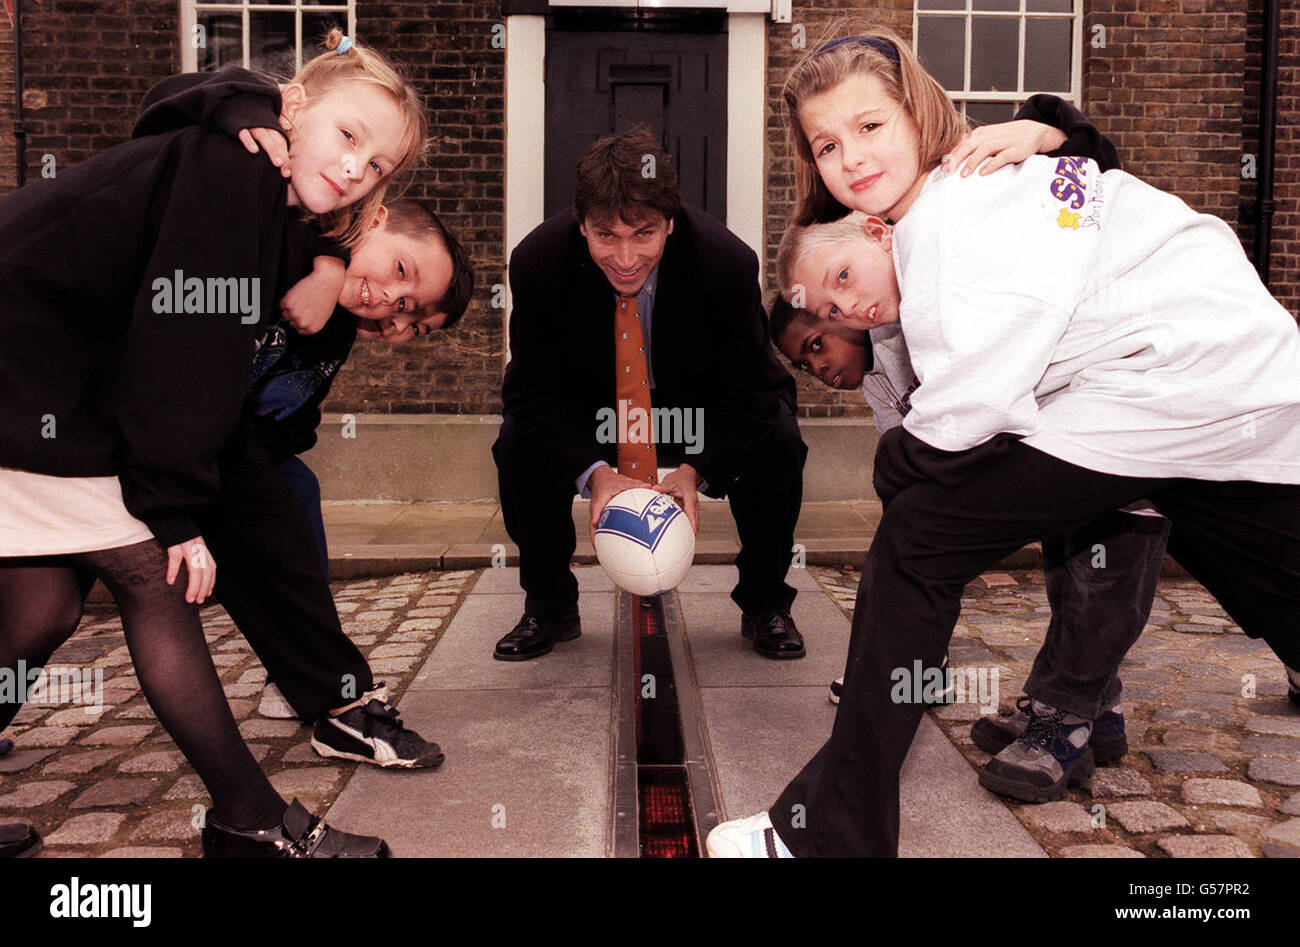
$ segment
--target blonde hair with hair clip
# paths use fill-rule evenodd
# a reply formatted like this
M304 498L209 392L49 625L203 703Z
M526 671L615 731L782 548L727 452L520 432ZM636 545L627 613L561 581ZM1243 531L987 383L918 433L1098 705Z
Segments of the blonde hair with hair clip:
M809 98L834 88L852 75L873 75L879 78L895 101L901 104L917 125L919 140L919 167L922 175L932 170L969 130L942 86L923 68L908 43L886 28L861 25L861 21L843 17L829 24L817 46L794 67L782 89L788 140L794 157L797 200L794 221L801 226L834 220L849 211L830 194L821 178L799 119L799 109ZM817 52L829 40L858 34L890 43L898 53L898 63L875 47L860 43L845 43L825 52Z
M390 183L414 167L425 149L428 132L428 119L421 96L386 59L379 54L350 40L346 52L337 51L345 35L337 28L331 28L323 44L329 51L317 56L302 66L289 82L302 85L308 94L303 109L311 108L314 99L346 81L366 82L387 91L400 107L406 119L405 134L402 141L402 155L394 167L365 198L347 207L319 216L322 229L345 246L353 246L364 232L368 221L373 220L386 199L394 199L401 191L389 192Z

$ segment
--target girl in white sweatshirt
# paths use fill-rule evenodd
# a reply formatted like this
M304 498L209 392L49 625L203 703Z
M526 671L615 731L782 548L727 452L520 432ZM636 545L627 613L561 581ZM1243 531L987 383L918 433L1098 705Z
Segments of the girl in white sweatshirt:
M949 98L898 38L882 33L844 38L819 48L794 69L785 89L804 188L800 212L830 201L875 216L884 255L866 268L827 266L824 278L806 285L805 307L862 328L898 312L919 383L903 424L882 436L873 479L886 507L862 576L841 705L832 737L762 817L719 826L711 851L738 850L772 831L772 844L756 849L801 855L893 855L897 853L898 773L924 707L896 699L892 680L915 660L935 667L947 647L965 584L1014 549L1146 497L1171 521L1169 552L1217 598L1248 636L1263 637L1289 668L1300 668L1300 341L1293 318L1263 288L1230 228L1121 171L1100 172L1092 161L1037 157L973 181L957 181L938 167L962 129Z

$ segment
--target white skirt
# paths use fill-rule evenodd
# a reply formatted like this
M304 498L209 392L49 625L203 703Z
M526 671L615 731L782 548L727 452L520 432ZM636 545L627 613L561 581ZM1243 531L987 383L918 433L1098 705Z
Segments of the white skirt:
M118 477L59 477L0 467L0 557L55 555L103 550L133 544L154 538L149 529L126 510Z

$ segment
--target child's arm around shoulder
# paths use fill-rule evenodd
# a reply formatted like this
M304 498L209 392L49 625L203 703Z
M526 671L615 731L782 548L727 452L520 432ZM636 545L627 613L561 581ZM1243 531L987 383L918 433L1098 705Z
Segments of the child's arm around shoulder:
M1090 158L1098 164L1102 171L1120 169L1120 163L1116 147L1080 110L1064 99L1048 94L1038 94L1030 97L1016 114L1015 119L1026 119L1050 125L1065 135L1065 140L1058 146L1043 153L1053 157L1070 156Z
M240 67L229 67L218 71L182 73L162 80L151 88L142 101L131 136L136 138L173 131L191 125L201 125L237 136L240 130L255 127L279 130L281 98L278 86L270 80Z
M300 335L311 335L320 331L332 317L338 304L345 278L346 264L343 259L332 255L318 255L313 258L313 271L295 283L285 294L279 304L281 317Z
M1115 146L1069 102L1049 94L1038 94L1030 98L1011 121L976 127L942 162L946 171L959 169L963 178L978 169L981 176L990 174L1005 165L1022 162L1034 154L1087 157L1097 161L1103 171L1120 167Z
M238 67L229 67L220 71L184 73L167 78L155 85L144 97L132 136L137 138L166 132L192 125L199 125L237 138L251 154L264 151L271 162L286 178L291 175L287 165L288 143L280 122L282 101L278 86L270 80Z

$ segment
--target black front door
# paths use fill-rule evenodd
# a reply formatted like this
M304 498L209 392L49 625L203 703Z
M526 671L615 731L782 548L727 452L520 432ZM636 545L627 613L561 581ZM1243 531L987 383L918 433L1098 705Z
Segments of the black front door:
M706 210L725 223L726 187L726 21L716 15L686 20L679 16L647 30L645 19L624 23L592 13L553 18L548 24L546 48L545 211L547 217L572 204L576 162L595 139L640 124L650 128L676 162L683 201Z

